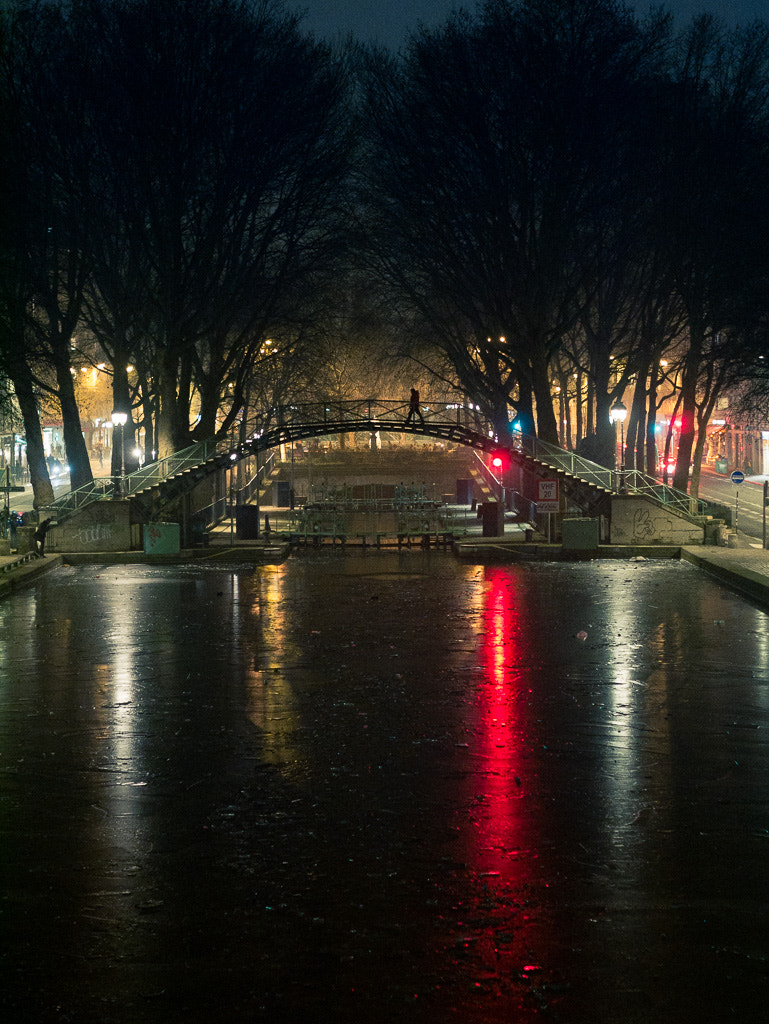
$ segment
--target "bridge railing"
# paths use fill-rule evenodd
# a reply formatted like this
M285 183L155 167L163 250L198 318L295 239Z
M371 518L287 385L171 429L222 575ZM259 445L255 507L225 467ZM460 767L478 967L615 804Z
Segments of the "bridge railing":
M57 519L74 512L86 505L105 498L112 498L119 483L119 478L113 477L99 477L75 490L63 494L54 499L52 503L40 509L40 518L52 517Z
M58 496L45 510L46 514L64 517L95 501L124 496L130 496L196 467L218 455L229 453L234 447L233 439L229 436L197 443L164 459L148 464L122 477L112 476L97 478L77 489Z
M410 408L409 402L400 400L364 399L360 400L295 403L279 406L263 419L263 429L268 432L277 427L310 423L321 427L323 423L333 423L348 422L352 424L383 422L405 424ZM483 433L490 433L490 422L477 407L451 398L425 402L420 405L420 410L425 422L455 424L473 428Z
M602 466L574 453L560 448L529 435L518 435L520 441L515 440L514 445L536 460L590 484L600 487L608 491L616 491L618 484L618 474L613 470Z
M123 495L130 496L201 465L219 455L229 453L237 444L230 435L220 438L201 441L168 457L146 465L124 476L120 490Z

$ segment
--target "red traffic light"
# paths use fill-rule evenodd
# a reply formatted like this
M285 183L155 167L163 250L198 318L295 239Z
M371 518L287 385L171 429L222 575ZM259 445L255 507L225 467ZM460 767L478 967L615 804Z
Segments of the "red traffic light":
M492 468L497 474L501 474L505 472L509 469L511 462L510 456L508 450L499 450L493 453L492 452L490 463Z

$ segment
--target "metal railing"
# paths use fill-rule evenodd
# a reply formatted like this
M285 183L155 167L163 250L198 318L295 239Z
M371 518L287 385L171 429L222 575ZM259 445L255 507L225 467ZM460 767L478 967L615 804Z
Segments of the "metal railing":
M626 469L622 475L624 479L624 489L630 493L646 495L662 504L688 516L699 517L709 514L710 510L710 503L669 486L640 471Z
M122 477L99 477L77 489L59 496L43 510L49 515L54 514L60 519L95 501L130 496L157 485L210 461L215 457L225 455L237 447L230 436L222 438L200 442L166 458L146 465Z
M274 454L270 453L265 460L242 486L233 490L228 494L223 495L207 506L196 511L193 516L196 523L204 531L233 516L238 506L248 503L261 486L273 467Z
M616 492L619 488L618 474L613 470L586 459L573 452L568 451L529 435L517 435L521 441L515 440L513 446L538 461L584 482L611 492Z
M513 446L538 461L583 482L599 487L608 492L643 495L663 505L689 517L708 515L709 505L707 501L689 495L657 480L653 477L635 469L613 470L592 462L573 452L569 452L535 437L523 435Z
M409 401L370 398L363 400L300 403L278 406L259 422L258 426L264 434L282 426L305 424L314 425L348 423L352 426L382 423L391 428L404 426L409 414ZM493 431L490 421L477 407L450 398L422 403L419 410L425 424L457 425L492 436Z

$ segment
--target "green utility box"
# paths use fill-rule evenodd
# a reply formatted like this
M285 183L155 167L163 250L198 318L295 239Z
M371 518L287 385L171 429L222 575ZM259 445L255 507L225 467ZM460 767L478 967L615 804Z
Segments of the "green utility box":
M562 548L570 550L596 550L599 545L599 520L594 518L574 518L562 520Z
M156 555L174 555L180 553L180 527L178 523L150 523L143 526L144 553Z

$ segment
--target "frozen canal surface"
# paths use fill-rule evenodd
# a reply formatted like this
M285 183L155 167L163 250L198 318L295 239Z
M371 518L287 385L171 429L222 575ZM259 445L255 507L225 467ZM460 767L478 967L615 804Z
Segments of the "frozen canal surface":
M199 1024L260 1021L357 1024L552 1021L580 1024L766 1020L769 990L769 617L685 564L665 561L470 567L441 552L339 552L304 552L280 566L81 567L58 570L0 604L0 1019L11 1024Z

